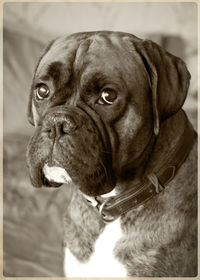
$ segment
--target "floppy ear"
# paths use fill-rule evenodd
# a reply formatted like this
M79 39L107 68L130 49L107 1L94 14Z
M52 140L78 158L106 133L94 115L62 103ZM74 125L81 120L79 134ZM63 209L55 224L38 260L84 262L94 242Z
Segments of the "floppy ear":
M28 107L27 111L27 115L29 123L33 125L33 126L37 126L39 122L39 116L37 112L36 108L32 99L32 95L33 87L32 85L31 90L29 96Z
M28 104L27 115L29 123L33 125L34 126L33 112L32 105L32 97L30 93L29 98Z
M33 101L32 98L33 85L32 84L29 96L27 112L27 116L29 123L33 125L34 126L36 126L38 121L39 117L38 115ZM40 58L39 59L35 69L35 71L33 79L33 81L38 67L43 57L48 51L51 47L55 41L57 39L55 39L51 41L43 51L43 52Z
M157 44L149 40L144 40L134 44L137 51L140 54L147 71L149 75L151 84L152 92L152 100L154 123L154 131L155 135L158 135L159 131L160 122L166 119L178 111L182 106L185 100L187 93L189 85L190 78L190 74L187 69L185 63L179 58L167 52Z

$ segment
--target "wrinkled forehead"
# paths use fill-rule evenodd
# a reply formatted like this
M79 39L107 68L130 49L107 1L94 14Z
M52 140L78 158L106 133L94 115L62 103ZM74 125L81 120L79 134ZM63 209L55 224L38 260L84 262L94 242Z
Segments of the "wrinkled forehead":
M103 34L97 34L87 35L80 37L74 36L62 37L54 41L53 43L47 52L42 58L37 68L36 73L36 77L44 76L49 73L49 68L56 63L58 65L65 68L64 72L70 74L71 71L81 72L84 68L84 74L88 73L88 69L93 72L98 70L98 68L106 74L106 71L109 76L109 72L115 73L120 71L128 73L128 71L136 65L137 69L140 62L139 56L135 50L133 44L128 36L119 36L118 34L112 33L107 34L101 33ZM130 60L130 57L134 59L135 61Z

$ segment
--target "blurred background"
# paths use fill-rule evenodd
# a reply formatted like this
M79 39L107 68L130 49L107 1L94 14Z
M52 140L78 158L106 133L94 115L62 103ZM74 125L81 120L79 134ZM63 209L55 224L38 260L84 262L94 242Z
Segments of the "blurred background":
M62 264L63 260L62 251L62 217L70 198L71 186L63 186L58 189L34 189L30 184L25 160L26 148L30 135L34 133L34 129L28 122L26 117L28 97L35 66L45 47L51 40L60 35L83 31L102 30L112 30L128 32L142 38L149 38L156 42L175 55L179 56L185 61L192 76L188 96L184 106L194 127L197 128L197 3L159 3L153 2L133 3L104 3L82 3L69 2L57 3L40 3L35 2L13 3L4 3L3 10L3 47L4 131L4 233L3 240L4 262L4 276L10 277L57 276L63 276Z

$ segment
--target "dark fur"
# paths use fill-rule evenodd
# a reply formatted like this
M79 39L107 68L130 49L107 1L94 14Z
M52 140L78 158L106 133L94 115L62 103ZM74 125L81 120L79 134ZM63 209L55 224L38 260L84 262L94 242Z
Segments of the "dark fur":
M84 193L94 196L109 192L116 186L117 191L122 193L129 188L133 188L135 183L142 182L144 176L158 168L166 157L173 154L173 148L181 140L184 129L188 120L181 108L186 97L189 84L190 75L183 61L167 52L151 41L144 41L132 35L118 32L90 32L76 34L56 40L41 59L34 77L29 106L29 120L39 126L28 147L27 160L33 185L37 186L48 185L43 179L42 168L46 161L50 165L58 165L65 168L78 188ZM128 276L155 276L159 277L170 276L195 276L197 272L196 251L197 246L196 173L196 143L189 156L176 175L163 192L153 198L144 205L128 212L120 218L122 230L125 235L117 242L114 252L116 257L126 266ZM65 218L65 240L72 253L81 261L87 261L93 252L95 241L105 227L97 210L90 207L76 189ZM41 81L48 84L50 91L50 97L42 101L37 101L34 90ZM98 103L102 92L106 87L116 92L116 98L112 105Z
M119 261L124 264L127 270L127 276L148 277L195 277L197 274L197 176L197 144L196 142L186 162L182 166L173 180L167 186L165 190L142 206L132 210L121 217L121 227L124 235L120 238L115 247L114 254ZM89 207L80 194L75 193L65 216L65 241L68 247L79 260L83 261L87 261L92 254L97 237L102 231L105 225L102 222L97 211L90 206ZM168 155L169 149L172 149L177 142L179 137L173 138L174 136L182 133L184 125L182 118L183 116L181 112L163 126L157 144L156 150L151 159L150 166L154 165L156 161L161 163L162 159ZM179 127L176 126L178 121ZM165 134L166 130L169 133Z

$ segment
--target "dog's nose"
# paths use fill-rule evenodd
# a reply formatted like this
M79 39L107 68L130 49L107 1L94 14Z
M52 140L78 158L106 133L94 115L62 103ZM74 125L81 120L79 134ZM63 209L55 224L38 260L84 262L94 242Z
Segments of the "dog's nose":
M49 133L48 134L49 138L53 139L54 138L59 138L64 135L66 134L70 134L69 135L77 129L77 125L73 117L69 115L59 114L52 114L54 115L49 115L46 119L45 117L44 123L45 131Z

